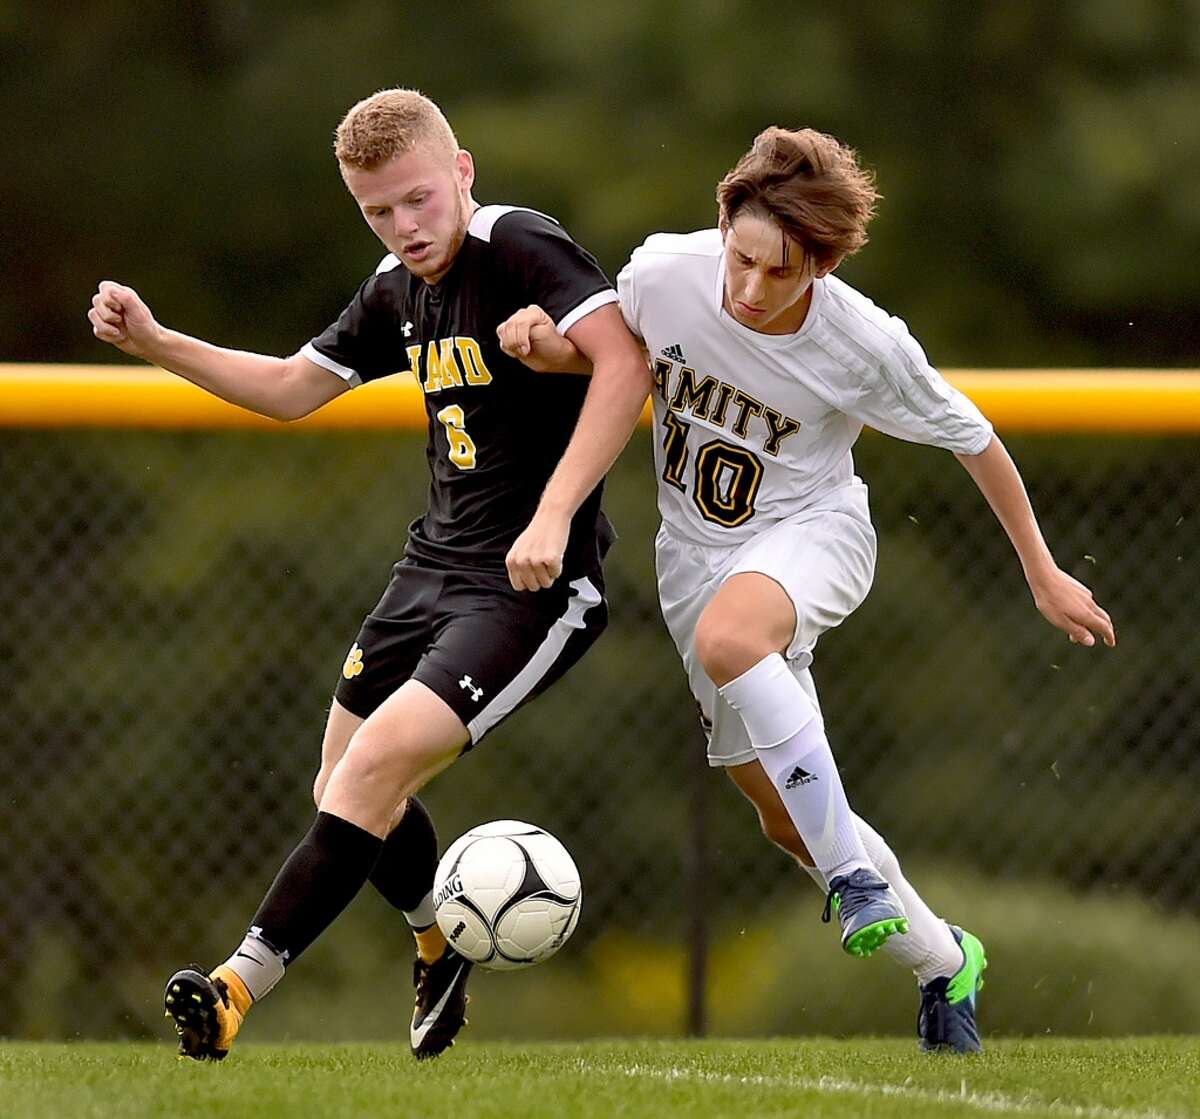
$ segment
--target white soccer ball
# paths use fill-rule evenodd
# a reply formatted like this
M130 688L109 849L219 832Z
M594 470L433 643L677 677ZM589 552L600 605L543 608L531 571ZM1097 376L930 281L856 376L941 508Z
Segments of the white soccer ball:
M531 966L552 956L571 935L578 921L582 898L579 872L566 848L553 836L538 826L506 819L477 826L452 843L441 858L434 880L434 904L437 923L451 945L464 957L489 969L508 970Z

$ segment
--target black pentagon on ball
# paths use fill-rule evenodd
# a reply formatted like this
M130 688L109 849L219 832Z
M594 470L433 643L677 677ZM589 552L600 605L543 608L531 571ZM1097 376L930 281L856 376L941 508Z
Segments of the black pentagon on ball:
M561 894L546 883L540 874L527 848L510 835L505 837L521 851L524 862L524 872L522 880L511 895L498 908L492 922L492 929L497 928L504 916L523 901L534 899L542 899L567 909L573 908L578 903L578 896L572 897ZM526 963L533 962L531 958L509 956L497 944L496 949L497 954L515 963Z

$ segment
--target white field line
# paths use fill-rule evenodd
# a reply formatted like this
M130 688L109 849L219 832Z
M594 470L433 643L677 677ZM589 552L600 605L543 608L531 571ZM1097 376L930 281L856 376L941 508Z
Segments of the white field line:
M1057 1099L1042 1100L1030 1095L1015 1096L993 1091L976 1091L969 1089L967 1079L962 1079L959 1091L923 1088L907 1083L875 1083L824 1076L816 1078L753 1075L739 1076L678 1067L659 1068L636 1064L618 1068L618 1072L630 1078L725 1084L830 1094L901 1099L924 1103L953 1104L995 1114L1063 1116L1067 1119L1183 1119L1182 1116L1156 1111L1139 1111L1095 1105L1070 1104ZM583 1071L610 1076L612 1069L585 1064Z

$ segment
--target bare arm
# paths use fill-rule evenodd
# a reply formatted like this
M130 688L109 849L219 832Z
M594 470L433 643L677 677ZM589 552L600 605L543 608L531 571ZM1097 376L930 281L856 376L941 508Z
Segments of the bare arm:
M134 289L108 281L102 281L87 314L96 337L127 353L167 369L228 402L279 420L299 419L341 394L349 387L344 381L299 354L281 358L221 348L184 334L161 327Z
M547 485L533 519L511 548L506 562L512 584L517 589L534 590L551 586L560 574L572 516L612 466L633 432L650 389L650 373L638 343L628 330L615 303L597 309L574 325L564 338L552 329L543 336L543 371L592 371L591 383L572 437ZM503 349L538 370L530 348L521 353L521 342L509 328L512 320L498 328Z
M1109 615L1095 603L1090 590L1058 567L1042 536L1020 475L1001 441L994 436L986 449L978 455L955 455L958 460L972 477L1008 535L1020 560L1037 608L1054 625L1066 632L1072 642L1092 647L1098 634L1109 647L1116 645L1115 632Z
M592 363L567 336L559 334L552 319L540 306L531 305L515 313L496 329L502 350L536 372L543 373L559 372L589 374L593 372Z

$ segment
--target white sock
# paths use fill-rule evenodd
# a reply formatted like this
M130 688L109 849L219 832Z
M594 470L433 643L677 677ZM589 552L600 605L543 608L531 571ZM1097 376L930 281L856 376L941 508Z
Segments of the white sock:
M903 903L909 920L909 929L906 935L889 937L882 949L900 964L911 969L919 984L925 984L938 977L952 977L964 964L964 955L945 921L936 916L904 876L897 857L884 839L868 822L855 815L856 828L876 870L888 881ZM800 864L823 892L827 890L827 881L816 867Z
M813 702L780 654L771 654L719 690L743 720L758 757L817 866L827 880L858 868L873 869L873 863L861 840L819 714Z
M286 955L276 952L261 936L261 930L257 927L252 927L236 951L224 964L241 978L255 1001L269 992L283 976L285 971Z
M423 930L436 923L436 917L434 908L432 891L430 891L421 902L415 910L407 911L402 911L404 916L411 927Z

